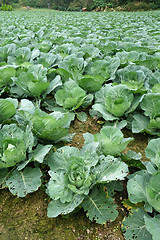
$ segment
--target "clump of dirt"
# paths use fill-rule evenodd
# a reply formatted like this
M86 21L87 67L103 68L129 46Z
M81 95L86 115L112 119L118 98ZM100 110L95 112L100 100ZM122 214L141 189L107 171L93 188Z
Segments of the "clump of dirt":
M68 145L76 147L80 149L81 149L84 143L83 133L90 132L88 133L94 134L99 132L101 128L101 126L97 123L96 119L94 119L89 116L88 115L87 121L83 122L80 122L80 121L76 119L73 123L70 128L70 133L75 133L75 137L74 135L72 142L68 144Z

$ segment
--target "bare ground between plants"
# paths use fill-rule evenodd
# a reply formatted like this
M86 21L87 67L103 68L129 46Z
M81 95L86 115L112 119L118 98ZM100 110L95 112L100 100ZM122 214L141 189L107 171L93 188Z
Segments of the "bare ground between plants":
M125 240L121 231L121 222L124 216L126 215L125 210L121 204L122 194L118 194L115 200L118 204L119 216L114 222L103 225L96 224L90 221L82 210L72 215L68 218L59 217L52 219L47 217L47 207L49 200L43 188L40 188L37 192L28 195L24 198L18 198L14 196L6 189L0 191L0 240L26 240L24 239L33 240L84 240L82 239L91 240L98 240L102 239L115 240ZM72 125L70 131L76 133L71 144L68 144L76 147L81 148L83 144L83 133L85 132L96 133L100 131L101 127L95 120L88 117L87 121L83 123L76 120ZM142 154L144 160L145 160L144 149L146 148L148 141L148 135L133 135L130 131L126 130L124 132L125 137L132 136L136 139L132 142L131 142L127 149L133 150Z

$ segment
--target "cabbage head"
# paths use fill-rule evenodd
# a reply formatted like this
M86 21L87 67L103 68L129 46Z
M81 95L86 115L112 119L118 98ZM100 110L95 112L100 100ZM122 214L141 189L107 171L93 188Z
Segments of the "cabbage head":
M111 86L111 84L107 84L99 90L95 95L95 104L93 105L93 109L100 113L105 120L113 120L118 118L124 115L126 111L130 108L133 100L133 93L124 85Z
M46 73L47 75L47 69L42 66L43 65L38 64L38 65L31 66L27 72L22 72L18 77L16 81L15 81L17 85L23 92L29 96L40 97L43 93L47 91L47 87L48 88L50 83L48 81L47 83L47 78Z
M30 139L33 137L32 133L26 129L26 131L21 130L16 124L13 124L9 125L4 125L3 127L0 131L0 168L5 168L12 167L18 163L25 160L26 158L26 154L29 148L32 148L32 144L33 144Z
M74 147L65 146L59 149L53 153L49 156L48 164L50 168L49 174L51 178L49 182L47 192L52 199L56 200L60 199L61 202L68 202L72 201L74 194L83 195L88 195L91 188L96 184L101 183L105 183L113 180L122 179L126 176L128 172L128 168L126 164L122 162L118 159L111 156L98 155L95 151L91 151L84 146L81 150ZM123 169L123 172L120 171Z
M99 148L100 152L106 156L109 155L116 156L120 155L123 150L127 147L128 143L132 141L134 139L132 138L125 138L124 139L123 134L120 129L114 127L106 126L101 129L100 133L94 135L94 137L95 141L99 143Z
M29 118L33 128L33 132L39 139L43 139L51 141L55 141L59 140L63 137L67 135L69 131L69 127L71 122L74 118L74 114L70 113L65 113L55 112L48 114L38 109L37 109L34 114L29 116Z
M79 108L84 102L87 96L85 91L81 88L78 85L75 81L71 80L68 81L64 83L64 87L56 92L55 96L56 100L56 103L61 106L63 106L64 109L69 109L74 110Z

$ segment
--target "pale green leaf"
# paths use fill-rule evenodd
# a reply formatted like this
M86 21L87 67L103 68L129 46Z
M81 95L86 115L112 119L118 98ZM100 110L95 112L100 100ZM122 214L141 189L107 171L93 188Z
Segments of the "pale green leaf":
M87 196L82 204L82 206L87 213L87 215L91 221L95 220L97 223L101 224L105 224L107 220L108 221L114 221L118 215L117 206L113 201L113 198L109 197L108 198L106 194L104 191L100 190L99 191L97 187L95 187L88 196Z
M42 174L39 168L35 168L27 167L22 171L14 170L6 181L6 183L9 189L13 195L17 195L19 197L24 197L29 193L31 193L35 191L40 187L41 183L41 179Z

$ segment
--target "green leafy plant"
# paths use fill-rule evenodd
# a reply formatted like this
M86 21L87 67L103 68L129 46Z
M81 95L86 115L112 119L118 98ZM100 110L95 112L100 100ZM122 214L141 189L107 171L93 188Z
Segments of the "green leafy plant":
M11 5L3 4L2 5L1 10L4 11L12 11L13 9Z
M98 142L100 151L106 156L109 155L116 156L120 155L123 150L127 147L128 143L132 141L134 139L132 138L125 138L124 139L123 134L120 129L114 127L106 126L101 129L100 133L94 135L94 141L97 142Z
M117 211L112 198L107 199L104 192L103 187L100 191L96 190L96 184L103 184L107 183L111 181L122 180L124 179L128 172L128 168L126 164L115 158L111 156L97 155L95 151L90 151L87 144L79 151L77 148L65 146L57 150L55 153L51 154L48 160L48 165L51 167L49 172L50 178L47 189L47 192L53 200L51 202L48 207L48 217L55 217L61 214L67 214L71 212L78 206L82 203L82 206L87 213L90 219L95 219L99 223L103 223L107 220L110 219L114 220L117 216ZM91 202L95 202L95 205L91 211L89 206ZM105 212L106 207L111 205L111 210ZM99 195L99 202L96 202L97 200L97 195ZM104 209L100 207L98 207L104 205ZM93 187L93 191L89 192ZM112 210L115 212L112 214ZM94 211L95 208L97 212Z
M130 107L132 103L133 99L133 95L131 91L126 87L128 86L122 85L112 86L111 84L107 84L99 90L95 95L95 104L93 105L93 109L98 112L98 115L103 117L106 120L113 120L117 119L125 114L125 113Z
M74 120L75 115L76 114L63 111L56 111L49 114L43 111L39 108L34 106L34 105L31 101L24 99L23 99L19 105L19 109L15 117L19 124L23 127L29 123L32 127L32 132L39 138L37 139L52 141L60 141L60 139L68 134L71 121Z
M56 92L55 96L56 100L56 103L61 106L63 106L64 109L68 109L75 110L79 108L81 106L85 106L90 104L93 98L93 97L91 94L87 96L86 92L81 88L78 85L75 81L71 80L68 81L64 83L64 87ZM89 99L89 103L88 101Z
M48 145L44 146L38 144L36 149L34 149L36 145L35 139L33 135L29 126L26 127L25 132L21 129L15 124L12 124L8 125L4 125L0 131L0 137L1 135L0 144L0 168L6 168L13 167L19 164L18 169L23 169L28 163L33 161L37 161L42 163L45 156L49 151L50 150L52 145Z
M160 166L159 149L160 141L159 137L156 139L152 139L149 143L146 149L146 157L150 158L151 161L145 162L143 163L147 170L142 170L133 174L129 176L129 180L127 184L127 188L130 201L135 204L142 202L145 210L150 213L152 213L153 209L159 213L160 213L160 198L159 200L160 188L159 184L160 174L159 172ZM149 237L146 239L156 239L157 237L156 232L160 214L155 215L155 217L150 216L142 209L138 209L135 211L133 211L133 215L128 217L128 219L124 221L124 227L126 239L130 239L134 235L140 238L141 235ZM151 226L155 226L152 229ZM133 226L133 221L135 223Z

